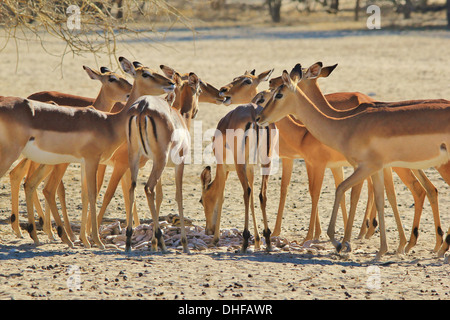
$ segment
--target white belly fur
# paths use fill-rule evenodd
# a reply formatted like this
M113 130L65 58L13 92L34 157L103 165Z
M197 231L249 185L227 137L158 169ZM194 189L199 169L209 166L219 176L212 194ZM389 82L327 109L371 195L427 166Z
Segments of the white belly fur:
M436 167L445 164L450 160L448 152L444 151L440 152L439 156L436 157L428 160L415 162L404 162L400 161L396 162L393 162L388 165L388 167L399 167L413 169L425 169L433 167Z
M33 161L41 164L45 164L52 165L66 163L81 163L83 159L77 158L71 155L65 154L59 154L45 151L41 149L36 145L34 140L32 140L27 143L22 151L22 155L27 158Z

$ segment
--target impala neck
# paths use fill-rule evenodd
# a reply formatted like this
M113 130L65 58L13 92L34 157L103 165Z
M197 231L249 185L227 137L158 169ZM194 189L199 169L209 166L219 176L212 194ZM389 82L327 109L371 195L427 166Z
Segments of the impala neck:
M296 90L297 100L296 98L297 104L295 107L295 115L300 119L311 134L323 143L334 149L341 150L339 142L334 128L339 125L339 120L328 116L322 112L318 106L298 88ZM323 107L328 103L325 98L319 99L317 103Z
M214 201L217 201L217 197L219 196L218 191L222 188L226 181L226 175L224 171L221 167L224 165L222 164L218 164L216 170L216 174L214 180L213 179L209 185L208 185L206 193L211 193L215 196Z
M99 93L93 104L94 108L100 111L106 112L110 112L116 102L117 101L112 100L103 88L102 88Z
M131 106L137 99L143 95L138 88L137 89L136 83L134 83L128 99L126 104L124 108L124 110L128 110Z
M303 92L316 106L321 112L327 115L334 117L339 115L339 111L333 108L328 102L321 91L317 84L317 79L305 79L300 82L298 86Z

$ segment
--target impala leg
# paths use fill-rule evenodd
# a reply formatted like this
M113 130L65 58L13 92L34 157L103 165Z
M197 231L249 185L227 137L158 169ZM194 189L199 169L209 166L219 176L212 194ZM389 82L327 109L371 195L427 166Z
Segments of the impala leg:
M19 163L16 167L11 170L9 174L11 189L11 202L12 212L10 220L12 228L17 237L23 237L19 223L19 194L21 182L25 176L27 172L31 162L32 161L24 157Z
M41 226L45 226L44 225L45 216L40 202L37 193L37 191L34 191L32 196L34 207L38 215L39 219L39 223ZM32 175L32 173L39 167L39 163L31 162L29 168L28 167L27 177ZM52 236L52 233L49 235ZM47 231L49 230L45 230L43 231Z
M228 170L225 174L224 184L219 184L217 192L218 196L216 204L216 208L217 208L215 217L213 217L214 229L214 234L213 243L217 244L219 242L220 234L220 228L221 216L223 205L224 198L225 182L227 179L229 173ZM222 170L223 169L223 165L220 165ZM219 172L219 170L216 171ZM217 175L216 178L217 180Z
M81 185L82 193L81 191L82 209L80 229L80 236L79 234L80 239L85 247L86 248L91 248L91 245L88 239L87 233L88 227L88 216L87 211L88 202L86 198L87 192L87 184L86 175L85 164L81 164Z
M132 208L134 203L135 197L135 190L137 181L137 177L139 169L138 165L134 164L130 161L131 180L131 184L129 190L129 205L127 209L127 218L126 241L126 252L130 252L131 250L131 238L133 233L133 229L132 225L133 221L132 212Z
M43 164L41 164L28 176L24 184L24 188L26 197L27 210L28 218L28 225L27 230L30 236L34 240L35 245L39 245L39 241L37 237L35 221L34 214L34 207L33 194L38 186L52 170L52 166L48 166Z
M255 212L254 197L253 186L254 188L254 170L253 166L247 166L246 171L250 188L251 189L250 198L250 209L252 213L252 218L254 229L254 235L255 233L254 240L254 245L256 250L260 250L261 240L257 224Z
M48 203L50 207L50 211L57 226L57 231L58 235L64 243L66 243L70 248L74 247L73 243L69 237L67 233L63 223L56 208L56 204L54 210L52 210L51 201L50 203L46 197L46 200ZM44 170L46 167L48 171L45 173L44 177L49 174L51 169L53 169L54 166L44 166ZM44 196L48 196L45 189L44 190ZM46 220L50 222L50 217L47 217ZM36 172L37 175L40 172Z
M56 190L60 204L65 226L68 231L70 238L74 241L76 240L76 236L74 234L70 223L70 219L67 210L66 196L64 183L63 182L61 177L61 180Z
M106 168L108 166L101 164L99 164L97 171L97 195L98 195L103 184Z
M55 241L56 239L53 234L53 230L51 220L51 209L49 203L45 197L45 187L48 183L49 179L52 174L50 173L46 178L44 181L44 188L43 192L44 196L45 204L44 218L43 227L44 232L47 234L50 241ZM76 239L71 239L72 242ZM35 205L36 207L36 202Z
M97 221L96 209L97 189L97 170L99 162L99 159L90 159L86 160L86 165L85 165L87 188L88 192L89 204L91 220L91 225L92 229L91 232L91 236L95 244L101 249L105 248L99 236L99 231Z
M160 247L162 252L167 252L166 248L160 227L159 226L159 217L158 213L156 209L155 200L155 188L158 181L160 179L167 162L167 155L165 154L154 160L152 170L149 178L144 188L145 193L147 198L148 205L150 209L153 221L153 229L152 248L151 246L152 251L158 251L158 244Z
M379 171L375 173L372 177L374 188L374 192L376 207L378 212L380 233L380 248L376 256L375 260L378 260L387 252L388 248L386 234L386 229L384 215L384 187L383 170L379 170Z
M331 171L333 175L335 182L335 186L337 189L337 187L344 179L343 172L343 168L341 167L337 168L330 168ZM347 223L348 217L346 206L345 198L344 196L341 202L341 209L343 217L344 228L345 228Z
M156 186L156 209L159 215L163 198L163 194L162 183L161 178L158 182Z
M99 212L98 217L98 225L101 225L105 212L113 197L119 183L127 170L127 167L115 163L113 171L108 184L107 189L103 197L102 205ZM129 190L129 183L127 188L122 185L123 194L125 199L125 194L129 195L128 194ZM126 209L128 203L126 201ZM130 176L128 176L130 180L131 181ZM128 202L128 195L127 200Z
M25 140L21 145L19 141L14 141L14 145L9 145L1 143L0 150L0 177L3 177L10 168L13 163L18 159L26 142ZM20 184L21 179L19 179L19 186L16 193L17 197L17 212L13 212L10 218L11 223L14 228L21 234L19 223L18 204L18 191ZM16 225L17 223L17 227L14 227Z
M137 178L139 170L139 162L141 155L139 148L139 143L137 131L138 130L136 121L137 117L132 115L129 120L129 124L127 128L127 133L128 141L127 139L128 151L128 161L130 170L131 178L131 184L129 190L129 205L127 209L127 218L126 241L126 246L125 251L130 253L131 249L131 238L133 234L133 230L132 225L133 222L132 211L135 199L135 190L137 182Z
M248 229L249 223L249 203L250 195L252 192L251 188L249 185L246 175L246 170L245 165L241 164L235 164L236 172L241 183L243 189L243 193L245 212L244 226L243 235L243 244L240 252L246 252L248 245L249 240L251 235Z
M386 190L386 194L393 211L399 235L399 244L397 250L397 254L404 254L407 241L402 224L400 215L398 209L393 179L392 172L391 168L384 168L383 171L384 181L384 185Z
M372 181L369 177L366 181L367 181L368 198L366 206L365 214L363 220L360 230L360 232L357 238L362 239L366 234L370 224L370 215L372 208L374 199L373 194L373 186Z
M436 187L430 181L422 170L412 170L417 178L425 189L432 209L436 233L436 243L433 252L437 252L441 246L443 242L443 232L441 226L439 210L438 205L438 191Z
M445 237L445 240L439 249L437 253L437 256L440 257L444 256L444 255L448 250L450 246L450 226Z
M378 225L378 222L376 218L377 213L376 209L376 205L374 201L370 209L369 219L369 226L367 232L365 236L366 239L370 239L375 232Z
M43 228L44 226L44 232L48 234L51 232L46 228L45 223L45 214L42 208L37 192L37 190L36 189L32 196L33 199L34 207L39 218L39 223ZM53 234L51 233L51 237Z
M414 217L410 239L405 249L405 252L409 252L410 249L417 243L417 239L419 234L419 227L421 215L423 210L423 206L426 195L426 191L410 169L402 168L392 168L397 174L402 181L407 187L411 192L414 199L414 208L415 210Z
M262 175L261 185L261 189L259 197L260 201L261 209L263 217L264 227L263 236L265 237L266 245L266 251L271 251L272 249L271 240L271 232L268 226L267 215L266 211L267 197L267 187L269 175L265 174ZM271 170L267 167L263 167L263 170Z
M57 213L58 211L56 203L56 193L59 192L59 199L65 199L65 193L64 186L61 187L62 183L62 179L64 175L69 164L58 164L60 165L55 165L44 187L43 192L51 211ZM75 241L76 238L72 230L65 204L65 200L61 202L61 208L63 215L65 229L71 241Z
M349 217L347 221L347 224L345 228L345 232L343 240L344 245L345 243L346 249L347 251L351 251L350 241L351 237L355 214L356 214L357 206L360 196L361 190L364 182L360 182L352 187L350 199L351 203L350 206L350 210Z
M446 182L450 185L450 162L447 163L436 168ZM449 228L446 235L444 239L445 239L440 248L438 251L438 257L442 257L449 248L450 244L450 228Z
M320 227L320 221L319 226L315 225L318 218L318 203L322 186L324 175L325 167L313 166L307 163L306 164L307 171L308 177L309 187L309 191L312 202L312 206L311 210L310 221L308 231L304 241L310 240L314 238L319 238L321 232ZM315 230L315 236L313 235Z
M128 209L130 203L129 194L124 190L129 190L131 181L131 174L130 170L126 170L123 177L121 179L121 184L124 196L124 199L125 207ZM133 202L133 207L132 211L133 217L133 226L136 227L140 225L140 220L137 213L136 206L136 202ZM128 218L128 211L127 213L127 220Z
M281 228L283 213L285 207L285 203L287 195L289 184L290 183L294 160L292 159L282 158L282 174L281 178L280 197L277 216L273 233L272 231L272 236L279 236L281 232Z
M342 246L335 238L335 229L337 214L342 198L347 190L352 187L359 184L360 186L359 190L361 189L362 183L365 179L373 173L376 169L368 167L362 166L358 166L355 170L352 175L351 175L339 185L336 191L335 199L329 225L327 230L327 234L338 252L341 250ZM356 210L350 210L346 228L346 231L353 222L355 213ZM353 201L352 206L353 208Z
M181 237L181 241L183 248L183 252L189 253L189 251L186 234L184 219L183 204L183 200L182 185L183 179L184 163L175 166L176 192L176 200L178 205L178 209L180 218ZM157 187L159 184L160 188L159 192L162 200L162 196L161 179L158 179ZM157 189L157 194L156 192L157 204L158 202L158 186ZM159 207L157 205L156 209L159 216Z

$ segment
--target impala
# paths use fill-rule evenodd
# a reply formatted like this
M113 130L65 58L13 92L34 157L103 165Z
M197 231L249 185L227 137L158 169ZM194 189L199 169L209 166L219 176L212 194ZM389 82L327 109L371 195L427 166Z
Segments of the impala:
M391 169L387 168L384 169L384 182L387 196L393 210L399 234L400 240L398 252L408 251L416 244L419 232L418 231L425 195L427 196L431 204L435 226L436 236L436 244L433 251L437 251L442 244L443 234L441 227L438 204L438 194L437 190L422 170L412 170L405 168L392 168L411 192L414 198L415 208L415 214L410 239L405 249L406 239L401 222L400 215L398 211ZM320 108L323 104L323 97L316 85L317 79L321 77L328 77L331 72L335 69L337 65L321 68L320 73L317 75L317 67L320 66L315 64L305 71L306 73L298 85L309 97L312 97L312 102L318 102L317 105L321 111L329 115L339 117L352 115L362 111L369 106L371 107L384 106L384 104L374 100L360 93L339 93L324 95L331 107L330 111L326 107ZM373 203L373 189L370 179L368 179L368 202L366 212L358 239L364 236L365 233L367 239L374 233L377 223L375 217L376 213L376 209ZM395 107L412 104L423 103L437 103L450 104L450 101L439 99L433 99L429 100L419 100L398 102L391 104L391 107ZM441 175L446 181L450 181L450 170L445 166L437 168ZM270 79L269 86L271 89L275 89L283 83L282 77ZM356 203L360 195L352 197L353 210L356 210Z
M131 179L131 185L129 191L129 210L133 206L137 177L142 157L153 160L152 169L148 180L144 188L153 221L153 237L151 243L151 249L156 252L159 244L162 251L167 251L159 224L159 210L155 204L156 186L161 183L160 179L164 168L169 165L175 167L176 200L180 217L181 237L184 252L189 252L186 235L183 211L182 183L185 158L190 153L190 144L189 123L197 108L199 91L199 81L195 73L190 73L188 81L195 84L194 97L187 109L183 110L183 114L178 110L169 105L165 100L157 97L147 96L142 97L135 102L128 115L128 123L126 127L126 131ZM134 65L123 59L119 59L123 69L134 77L138 81L142 66ZM126 252L131 250L132 223L133 219L130 211L128 211L128 222L126 232ZM173 95L171 99L173 103Z
M380 223L380 249L375 258L379 259L387 250L384 216L384 201L383 168L390 167L404 167L412 169L421 169L444 164L449 161L449 155L447 147L450 142L450 109L442 104L416 104L393 108L369 108L355 115L339 118L334 118L326 115L318 109L296 84L302 79L302 71L301 66L296 66L290 73L284 71L282 77L284 83L275 91L273 96L261 113L257 120L258 124L265 125L277 121L288 114L293 114L301 120L312 134L325 144L341 152L355 168L354 173L338 186L329 227L327 233L338 252L343 247L335 238L335 224L338 207L345 191L354 186L361 183L368 177L372 176L375 197L375 201ZM349 236L347 230L351 229L351 224L353 217L351 212L348 220L344 242L349 249ZM329 105L324 97L322 104Z
M216 134L213 139L213 148L215 157L217 161L215 179L211 181L211 169L208 165L201 173L202 193L201 202L203 206L206 219L206 234L214 234L214 243L219 242L221 213L224 199L224 193L225 185L229 172L235 170L242 186L245 209L245 222L244 226L242 252L247 250L250 234L248 229L249 219L249 205L252 213L255 236L255 248L260 249L260 239L254 209L253 187L255 166L261 165L263 171L262 176L261 189L259 197L263 216L264 226L263 234L266 241L266 250L271 251L270 230L267 222L266 211L267 195L266 197L267 184L271 166L271 159L278 144L278 134L274 124L262 131L256 125L255 120L257 113L261 108L253 104L239 105L222 118L217 125Z
M258 93L258 85L263 81L267 81L270 77L274 69L268 70L263 72L256 77L254 68L251 72L247 71L244 74L233 79L233 81L219 89L220 95L225 98L223 102L225 105L236 104L249 103L254 96Z
M199 77L200 88L199 103L204 103L221 104L224 102L224 98L220 94L219 90L207 82L205 82ZM168 66L164 65L160 65L160 68L163 72L169 79L173 78L175 74L179 73L178 74L182 80L187 80L189 77L189 73L185 73L181 74L174 69ZM174 103L174 106L177 107L177 103ZM178 95L176 95L177 100Z
M120 102L125 102L131 90L131 85L124 77L112 72L107 67L102 67L100 72L92 69L84 65L83 68L87 73L91 79L100 81L102 85L101 89L97 97L91 105L98 110L103 111L109 111L116 105L123 107L124 105ZM22 237L18 223L18 196L20 183L26 172L27 178L24 185L27 197L33 196L34 203L39 214L42 210L36 192L30 190L30 185L28 179L39 164L33 162L25 158L10 172L11 192L12 210L11 221L12 227L18 237ZM58 164L52 166L50 165L46 167L47 172L51 173L48 177L43 190L47 203L54 215L59 217L55 199L55 194L58 188L59 197L64 218L64 223L66 231L71 241L76 241L72 231L66 209L64 187L61 180L69 164ZM29 99L36 100L54 98L59 102L67 103L69 106L80 107L86 107L84 103L90 99L81 97L63 94L55 92L43 92L32 94ZM44 230L52 240L53 236L49 215L45 220L40 223L44 225Z

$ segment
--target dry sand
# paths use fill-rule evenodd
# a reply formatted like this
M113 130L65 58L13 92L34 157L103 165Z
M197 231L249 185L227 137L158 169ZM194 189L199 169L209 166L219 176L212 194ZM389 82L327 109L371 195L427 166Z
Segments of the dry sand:
M430 204L425 202L418 243L409 254L400 256L395 253L398 236L391 208L386 204L389 250L379 263L373 261L379 242L378 232L369 240L356 240L366 203L366 191L362 193L352 239L353 250L351 254L339 255L335 253L325 233L334 196L334 180L327 170L319 206L319 211L323 232L319 242L324 248L315 253L283 252L266 253L262 251L239 254L220 248L183 254L173 250L166 254L137 251L127 255L120 250L85 249L80 246L70 250L58 241L50 243L41 231L38 235L43 244L36 248L26 233L22 240L15 237L8 222L10 214L10 192L8 175L1 180L0 267L0 297L8 299L238 299L242 300L293 299L447 299L450 293L449 266L432 252L435 236ZM203 29L194 44L189 32L179 31L169 34L164 45L134 42L119 43L119 54L155 69L163 63L183 72L193 71L218 88L246 70L255 69L257 73L275 67L274 77L299 62L306 66L318 61L339 65L330 78L319 81L324 93L343 91L359 91L385 101L425 98L450 98L450 73L447 66L450 53L449 33L442 31L391 32L382 30L358 32L309 32L293 27L279 29L261 28L256 29L238 28L211 30ZM92 56L78 57L66 56L63 62L63 79L58 65L61 59L46 54L37 42L19 43L20 60L16 70L16 51L12 42L1 53L0 69L2 74L0 95L25 96L41 90L52 90L95 97L99 84L89 79L81 68L83 64L96 68L108 63L107 57L98 57L98 66ZM305 168L302 160L296 160L288 196L281 236L300 241L306 234L310 211L310 201ZM201 193L199 175L204 165L195 164L185 168L184 185L185 214L197 225L204 226L204 212L198 201ZM222 226L242 230L244 219L241 187L235 174L231 174L226 189ZM65 177L69 213L74 224L78 224L81 210L79 165L71 165ZM395 175L398 204L406 234L410 234L414 209L412 196ZM450 190L433 168L426 172L439 191L442 226L445 231L450 225ZM233 107L201 104L197 119L202 121L203 130L216 127L217 121ZM176 213L173 169L168 168L163 175L164 197L161 215ZM274 226L279 197L280 172L270 178L268 211L270 226ZM148 222L150 216L141 184L148 178L150 167L148 163L140 172L137 196L138 209L143 222ZM123 193L119 189L106 215L109 222L124 218ZM49 39L47 50L59 53L65 48L62 44ZM26 210L22 192L20 207L21 221L26 223ZM343 236L342 221L338 220L338 238ZM69 284L78 277L80 288ZM263 230L258 204L256 210ZM112 169L108 169L106 182ZM106 189L105 182L100 198ZM260 88L268 88L265 82Z

